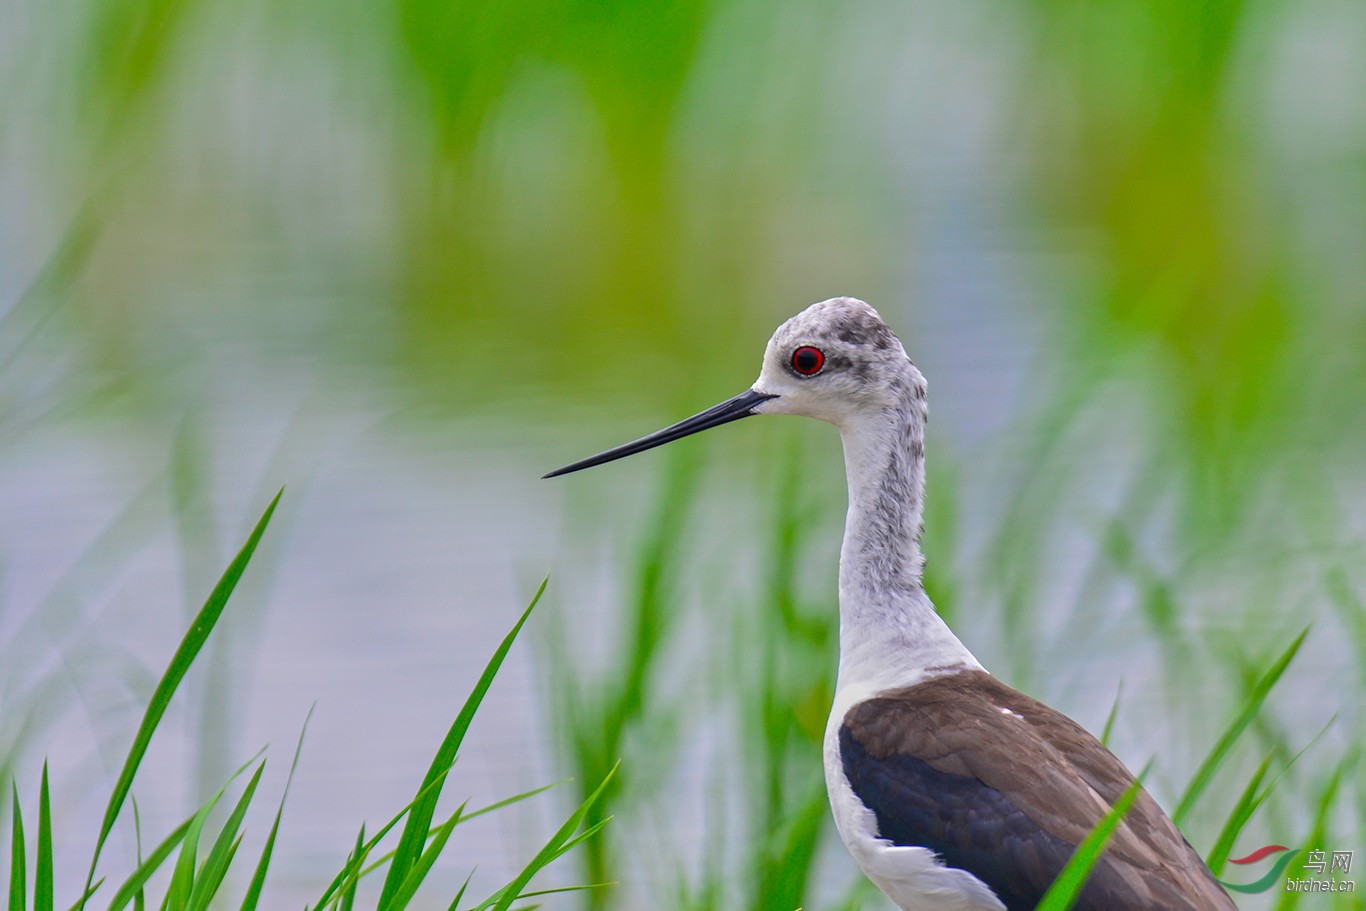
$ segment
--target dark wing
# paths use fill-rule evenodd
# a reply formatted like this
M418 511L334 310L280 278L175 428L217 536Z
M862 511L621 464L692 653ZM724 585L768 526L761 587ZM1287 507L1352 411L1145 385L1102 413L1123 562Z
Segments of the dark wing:
M856 704L847 714L839 734L842 764L853 791L875 813L880 836L898 845L927 847L941 856L947 865L968 871L988 885L1011 911L1032 910L1072 853L1134 779L1122 763L1074 721L979 671L946 675ZM1234 911L1235 906L1179 831L1148 794L1142 790L1092 874L1075 908L1079 911L1166 909L1173 911Z

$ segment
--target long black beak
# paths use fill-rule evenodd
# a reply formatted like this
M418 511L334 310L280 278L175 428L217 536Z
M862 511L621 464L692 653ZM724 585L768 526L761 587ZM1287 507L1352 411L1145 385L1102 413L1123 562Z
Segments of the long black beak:
M758 404L778 396L773 394L761 393L751 389L691 417L644 437L558 469L543 476L548 479L620 459L668 443L697 432L753 415Z

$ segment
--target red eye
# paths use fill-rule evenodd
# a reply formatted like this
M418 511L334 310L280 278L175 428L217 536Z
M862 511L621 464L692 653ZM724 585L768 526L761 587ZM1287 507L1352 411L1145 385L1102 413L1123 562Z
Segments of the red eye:
M823 367L825 360L824 354L817 348L810 346L803 346L796 349L793 353L791 362L794 370L800 375L811 376L819 372Z

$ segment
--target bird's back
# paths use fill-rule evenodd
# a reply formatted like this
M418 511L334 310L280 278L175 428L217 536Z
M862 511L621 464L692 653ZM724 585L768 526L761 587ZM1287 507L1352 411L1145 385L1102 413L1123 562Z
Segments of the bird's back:
M876 844L853 851L867 869L869 852L878 849L903 858L902 865L924 865L927 856L903 849L924 849L935 854L950 871L961 871L988 887L1007 911L1033 909L1075 849L1131 784L1134 777L1115 756L1073 720L1007 686L980 669L941 675L858 702L843 716L838 732L839 770L875 828ZM1201 859L1154 800L1141 790L1090 878L1076 907L1082 911L1120 911L1157 908L1181 911L1231 911L1235 907ZM885 885L871 868L868 874L907 909L992 906L929 897L917 905L906 884ZM954 882L940 877L920 876L924 883Z

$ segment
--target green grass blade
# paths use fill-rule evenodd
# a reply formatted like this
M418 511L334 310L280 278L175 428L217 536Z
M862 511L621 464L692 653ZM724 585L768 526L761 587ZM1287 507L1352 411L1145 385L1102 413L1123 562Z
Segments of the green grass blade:
M53 852L48 766L45 760L42 773L40 791L40 808L37 853L35 864L34 911L54 911Z
M213 630L228 600L249 563L283 493L282 489L267 507L242 548L227 568L182 640L154 692L111 795L99 832L86 881L87 893L93 882L100 854L131 788L134 776L173 695ZM83 909L85 902L83 898L78 907Z
M1270 795L1283 776L1323 737L1339 717L1335 714L1305 746L1289 759L1246 807L1242 798L1235 808L1210 853L1208 863L1215 875L1219 875L1240 833L1255 812ZM1267 760L1277 754L1278 750L1273 750Z
M556 848L550 859L555 860L572 850L579 845L591 839L609 824L613 818L609 816L587 826L579 833Z
M1259 711L1271 691L1295 656L1309 632L1307 627L1293 641L1270 668L1255 682L1244 706L1234 720L1223 733L1196 772L1172 815L1173 822L1180 827L1208 786L1214 775L1228 756L1235 743Z
M179 845L186 835L195 817L188 818L162 842L153 851L138 867L116 893L107 911L120 911L139 895L149 879Z
M341 896L339 911L353 911L356 892L359 884L359 878L351 881ZM362 824L357 837L356 845L350 859L361 858L365 839L365 826Z
M194 885L187 906L189 910L207 908L216 896L237 853L245 836L240 834L225 850L222 857L212 866L206 860L196 875Z
M208 815L217 802L217 795L196 813L181 844L179 853L162 907L171 911L182 911L187 907L189 896L194 885L195 873L198 862L198 843Z
M140 807L135 794L130 794L130 802L133 814L136 856L138 864L142 864L143 858L142 833L140 815Z
M448 907L447 911L458 911L458 907L466 892L473 875L473 871L470 872Z
M1249 820L1268 792L1258 792L1261 784L1269 770L1272 761L1275 755L1274 750L1266 756L1248 783L1230 814L1206 860L1207 865L1216 877L1220 877L1238 835Z
M349 853L347 859L342 868L329 884L313 907L320 910L336 904L355 889L358 882L363 876L362 867L368 854L393 825L412 807L409 805L376 835L362 845L359 851Z
M251 880L240 907L240 911L255 911L261 895L281 822L286 800L297 768L308 726L313 710L312 705L305 718L276 815Z
M568 779L560 781L516 794L512 796L485 806L462 816L458 823L462 824L484 815L539 795L566 783Z
M1141 788L1141 773L1092 831L1083 840L1036 907L1036 911L1068 911L1078 899L1094 866L1099 860L1109 840L1136 798Z
M1116 695L1102 732L1100 741L1103 746L1109 747L1110 740L1117 717L1123 693L1123 680L1121 679L1117 688Z
M549 895L588 891L610 887L619 884L615 882L587 884L552 888L541 890L529 891L522 894L522 899Z
M239 830L255 793L265 766L264 760L257 767L255 772L212 846L192 889L187 906L190 911L206 911L222 883L240 842Z
M260 753L239 768L197 812L192 819L180 847L180 851L163 906L174 911L186 911L195 884L198 861L198 846L204 825L232 782L259 759Z
M105 878L101 877L88 889L83 894L67 911L76 911L95 894L96 894L105 882Z
M552 784L543 786L523 792L485 806L475 811L462 815L456 825L463 824L481 816L525 800L567 783L567 779ZM393 858L395 851L390 851L374 861L360 873L362 877L370 874ZM432 827L427 834L428 840L436 835L441 827Z
M451 834L461 818L466 804L462 804L438 830L435 836L411 869L395 894L390 907L394 911L400 911L408 905L445 846Z
M521 894L520 899L567 893L584 892L603 889L619 884L615 882L603 882L605 883L588 884L560 887L525 892ZM512 911L534 911L542 906L538 904L520 906ZM449 906L448 911L456 911L456 907L465 890L463 885L453 904ZM465 885L469 885L467 880Z
M579 806L523 869L516 878L477 906L471 911L484 911L492 907L496 911L508 911L513 902L519 899L524 888L539 871L583 839L574 839L575 834L608 786L612 776L615 772L615 768ZM591 826L591 832L596 832L607 820L602 820Z
M1304 842L1304 850L1317 850L1323 847L1327 833L1329 816L1345 773L1355 766L1359 757L1353 752L1338 765L1321 793L1313 827ZM1283 892L1279 903L1275 906L1277 911L1291 911L1299 905L1300 899L1304 893L1292 890ZM1309 874L1304 868L1290 879L1303 879Z
M809 794L759 849L755 866L759 873L756 894L750 906L765 908L772 907L797 908L803 904L812 871L813 860L824 826L828 803L824 781L817 780L811 784Z
M403 830L381 892L378 908L386 911L408 873L421 854L440 793L439 783L454 763L456 754L473 717L517 636L546 589L548 577L541 584L531 602L495 652L448 732L431 764Z
M12 782L13 795L12 816L12 841L9 902L9 911L25 911L27 901L26 882L27 868L25 836L22 819L21 807L17 790L17 783Z
M323 894L313 907L320 910L331 902L335 902L338 891L343 891L353 882L364 876L363 868L368 855L393 827L410 812L416 803L427 791L423 791L393 817L368 841L364 845L359 855L348 855L348 860L325 890ZM433 782L430 787L436 787L437 783Z
M135 795L130 794L130 803L132 807L134 826L137 866L141 867L144 861L142 841L142 834L139 805ZM134 911L145 911L145 895L140 888L133 898Z

